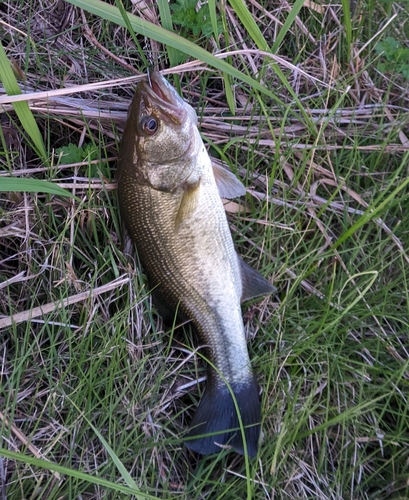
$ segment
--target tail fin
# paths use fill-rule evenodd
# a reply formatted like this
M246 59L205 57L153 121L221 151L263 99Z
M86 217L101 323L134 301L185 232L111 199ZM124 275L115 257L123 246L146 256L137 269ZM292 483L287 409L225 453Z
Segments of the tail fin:
M216 453L221 451L221 445L231 445L239 454L244 454L244 447L237 413L231 394L226 385L210 385L209 383L192 420L188 437L193 437L208 434L214 434L186 441L185 445L190 449L204 455ZM250 458L256 456L260 434L260 405L257 382L251 378L248 382L231 384L238 406L243 424L247 447L247 452Z

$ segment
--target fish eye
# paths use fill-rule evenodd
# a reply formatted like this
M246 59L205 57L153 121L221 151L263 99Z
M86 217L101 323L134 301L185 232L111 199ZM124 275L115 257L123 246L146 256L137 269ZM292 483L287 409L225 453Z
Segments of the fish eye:
M145 117L142 123L142 128L145 133L149 135L152 135L157 131L158 127L158 121L152 116L148 116L146 117Z

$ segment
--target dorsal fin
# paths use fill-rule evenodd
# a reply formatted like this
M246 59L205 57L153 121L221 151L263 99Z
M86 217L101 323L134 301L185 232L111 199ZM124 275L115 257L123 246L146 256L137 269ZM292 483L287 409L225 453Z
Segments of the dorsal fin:
M232 172L212 162L213 172L216 183L219 193L220 197L229 199L237 197L242 196L247 192L244 186L236 177Z
M241 302L251 299L258 296L274 293L278 290L272 285L260 274L246 263L244 261L239 255L238 257L241 270L242 282L242 291Z

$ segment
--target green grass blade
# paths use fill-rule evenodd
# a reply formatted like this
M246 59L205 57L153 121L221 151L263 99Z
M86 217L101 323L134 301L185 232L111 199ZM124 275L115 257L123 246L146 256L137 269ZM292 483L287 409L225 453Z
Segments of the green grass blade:
M13 103L13 107L24 129L30 138L37 153L41 158L44 164L48 165L48 159L41 133L33 115L26 101L22 101ZM21 94L20 88L2 44L0 41L0 78L8 95L16 95Z
M280 45L294 22L305 1L306 0L297 0L294 4L292 9L288 15L285 22L280 30L274 43L271 49L272 53L277 53Z
M128 14L129 21L135 31L140 34L181 51L192 56L217 69L245 82L262 93L271 97L275 102L283 103L271 91L249 76L244 74L224 61L215 57L207 51L182 37L150 22L143 20L132 14ZM66 0L70 3L104 19L115 23L126 28L126 24L117 7L112 6L105 3L100 0Z
M270 48L262 33L260 29L256 23L252 15L247 8L243 0L229 0L229 2L233 8L236 14L259 49L266 51L270 51Z
M208 0L209 9L211 22L214 36L214 40L218 48L220 46L219 43L218 36L219 38L219 32L217 19L216 8L216 4L215 0Z
M103 437L97 429L87 420L91 427L94 431L111 457L117 468L121 474L122 477L125 481L128 487L135 489L138 493L142 493L129 473L126 469L123 464L108 443ZM142 500L142 497L140 495L136 495L136 500Z
M121 474L122 477L128 486L129 487L134 489L138 491L138 493L142 493L133 479L120 460L114 451L109 444L95 426L93 426L91 422L84 416L84 418L88 423L100 440L107 451L111 457L117 468ZM136 500L142 500L142 496L136 495Z
M226 95L226 99L229 107L229 109L232 115L235 115L236 108L235 104L235 100L233 90L231 83L231 79L229 75L224 72L223 73L224 87Z
M71 192L58 186L53 183L47 181L35 179L31 179L8 177L0 177L0 192L27 192L46 193L61 196L66 196L71 198L75 198L79 201Z
M158 5L160 17L160 22L161 20L162 27L171 32L174 32L173 27L172 18L168 1L166 0L158 0ZM178 58L176 50L170 46L166 47L168 53L169 61L171 66L176 66Z
M294 5L277 37L277 38L271 49L251 14L242 0L229 0L230 3L249 34L259 49L264 51L273 53L277 52L278 48L297 16L304 3L304 0L298 0ZM277 64L272 64L271 66L287 90L291 94L309 126L315 128L312 122L305 111L299 99L281 69ZM234 97L228 95L228 91L227 78L225 78L226 97L229 103Z
M352 407L343 413L337 415L330 419L328 419L323 423L316 426L306 431L299 433L298 438L300 439L304 438L321 430L325 430L329 428L334 425L338 424L348 418L351 418L363 412L363 410L373 406L377 403L388 397L389 396L388 392L361 404Z
M58 465L48 461L36 458L16 452L13 452L3 448L0 448L0 455L6 458L35 466L82 480L97 485L130 495L136 495L138 494L145 499L154 500L158 500L157 497L147 494L141 492L137 489L132 488L121 485L74 469Z
M226 95L226 99L231 113L235 116L235 101L233 93L232 86L231 77L224 71L222 75ZM226 46L230 46L229 33L227 27L226 14L225 9L225 5L220 6L220 11L222 23L222 27ZM226 60L231 66L232 59L230 56ZM214 5L214 14L216 17L215 7ZM213 8L209 5L210 10Z
M365 212L347 231L340 236L333 246L334 249L338 247L354 234L357 230L365 224L379 216L380 212L402 191L404 190L409 183L409 176L390 194L384 200L380 201L383 196L382 192L377 201L373 204L374 207L370 206ZM406 162L408 157L409 155L406 155Z
M349 0L341 0L343 11L343 20L346 38L347 60L349 62L351 54L352 32L352 27L351 18L350 5Z
M122 0L115 0L115 2L124 22L126 27L131 35L136 47L138 48L139 55L140 55L143 61L146 66L150 66L147 58L146 57L145 52L140 45L139 41L137 39L136 35L128 18L128 15L123 5Z

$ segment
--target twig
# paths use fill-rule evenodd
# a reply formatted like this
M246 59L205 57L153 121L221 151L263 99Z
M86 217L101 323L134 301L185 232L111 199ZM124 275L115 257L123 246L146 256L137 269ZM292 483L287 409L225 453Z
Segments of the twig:
M53 302L25 311L6 317L0 317L0 329L1 329L36 318L57 310L85 300L91 297L94 297L119 287L129 282L131 278L120 278L107 284L89 291L80 293L63 299L58 302Z
M30 441L16 425L7 417L0 410L0 420L3 421L4 425L9 428L14 435L20 440L22 444L26 446L36 458L45 460L50 461L45 457L44 457L37 447L33 445ZM61 475L57 472L52 472L53 476L59 481L61 480Z

